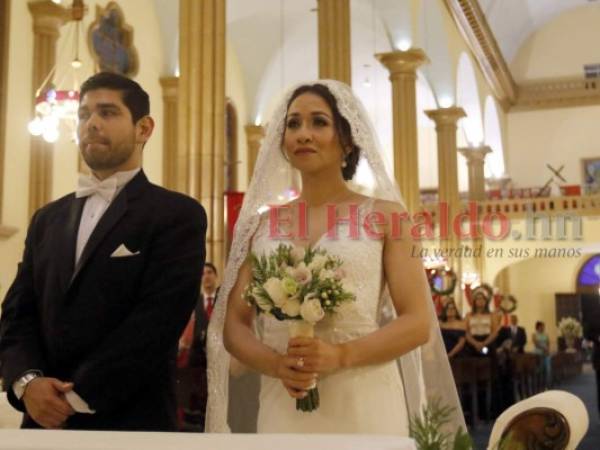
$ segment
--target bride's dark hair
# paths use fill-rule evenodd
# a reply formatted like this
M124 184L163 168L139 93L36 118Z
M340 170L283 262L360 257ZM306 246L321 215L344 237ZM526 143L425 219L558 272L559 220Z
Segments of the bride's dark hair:
M301 95L307 93L311 93L319 96L328 104L332 111L336 130L345 155L346 167L341 167L343 178L347 181L352 179L356 171L360 156L360 149L354 142L352 137L351 128L347 120L343 117L338 108L336 98L325 85L316 83L311 85L303 85L299 87L293 92L287 105L286 112L294 100ZM348 147L352 148L349 152L345 151Z

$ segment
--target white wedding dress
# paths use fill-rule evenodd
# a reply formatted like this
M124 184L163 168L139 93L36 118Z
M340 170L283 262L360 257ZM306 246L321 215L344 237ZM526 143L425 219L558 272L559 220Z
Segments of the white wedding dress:
M319 379L320 408L311 412L296 411L295 400L290 397L280 380L262 375L261 381L257 430L262 433L332 433L393 434L408 436L409 421L402 382L397 362L393 360L384 364L341 370ZM347 225L338 225L338 239L334 240L324 235L315 245L344 260L344 269L356 295L356 301L351 308L333 316L328 316L315 326L315 335L325 341L335 343L350 341L377 330L383 279L382 255L383 241L371 239L361 230L360 239L350 239ZM258 328L261 341L282 354L286 352L289 337L287 323L265 315L259 315ZM271 253L282 241L269 238L268 220L262 220L252 242L252 251L258 255ZM373 199L369 199L359 207L360 217L364 218L373 203Z
M258 212L266 205L277 205L289 199L289 190L298 174L283 156L281 145L284 134L288 104L296 85L281 98L268 124L257 158L255 168L236 225L223 281L207 333L208 393L206 428L208 432L244 431L312 433L379 433L408 434L409 417L419 416L430 399L438 399L442 404L455 410L448 422L440 431L454 434L459 426L466 429L454 381L437 322L432 302L425 296L431 324L428 342L389 363L361 368L342 370L319 380L320 408L310 413L295 411L295 400L289 396L279 380L263 376L258 391L258 375L249 373L235 381L236 368L224 346L223 334L230 293L250 250L258 253L271 252L281 241L269 239L267 227L259 220ZM343 315L325 319L316 328L317 336L332 343L350 341L377 330L382 307L385 302L388 321L394 317L387 293L383 295L382 242L364 237L356 241L347 235L347 226L340 226L338 241L322 237L317 244L324 249L345 259L349 279L354 283L357 298L355 311L345 311ZM368 185L352 180L358 191L372 192L377 198L403 205L402 196L393 178L389 176L376 135L364 107L346 84L331 80L319 80L314 83L324 85L335 98L340 113L350 126L354 144L361 149L361 160L372 173L372 181ZM255 321L259 337L265 343L280 352L285 353L288 340L287 324L262 315ZM373 204L363 204L363 212L371 208Z

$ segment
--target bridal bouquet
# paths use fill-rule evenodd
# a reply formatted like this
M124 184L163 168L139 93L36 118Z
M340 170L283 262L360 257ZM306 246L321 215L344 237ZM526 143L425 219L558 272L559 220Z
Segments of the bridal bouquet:
M349 289L342 266L343 261L321 249L306 249L290 245L280 244L271 254L259 256L251 253L252 269L252 281L244 292L244 298L261 313L269 314L279 320L289 322L290 337L314 337L314 325L323 319L326 314L338 312L343 305L355 300L355 295ZM304 411L312 411L319 407L319 390L315 387L309 391L305 398L296 400L296 409Z

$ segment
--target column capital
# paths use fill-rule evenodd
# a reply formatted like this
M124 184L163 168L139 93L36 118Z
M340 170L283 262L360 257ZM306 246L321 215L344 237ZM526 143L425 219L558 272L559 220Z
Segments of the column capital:
M464 147L458 148L459 153L461 153L467 160L468 164L480 162L482 164L485 160L486 155L492 152L491 147L486 145L483 145L475 147Z
M456 126L458 120L466 116L464 109L460 107L450 107L448 108L441 108L433 110L428 110L424 111L426 115L436 123L436 126L445 126L452 125Z
M260 141L265 135L265 127L261 125L260 125L249 124L245 125L245 130L248 141Z
M407 73L415 73L416 69L422 65L429 63L429 59L423 50L419 48L411 48L410 50L404 51L397 50L390 52L376 54L375 57L387 68L391 75Z
M28 8L32 16L34 32L39 33L56 34L58 35L60 27L70 20L71 20L71 10L55 3L49 0L38 0L28 2Z
M177 99L179 83L179 77L173 76L160 77L159 81L161 85L163 93L163 99Z

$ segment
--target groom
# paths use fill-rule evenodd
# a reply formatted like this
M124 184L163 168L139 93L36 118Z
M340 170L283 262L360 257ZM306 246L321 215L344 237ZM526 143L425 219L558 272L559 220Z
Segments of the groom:
M98 73L81 85L78 132L79 149L94 176L81 178L77 191L47 205L34 214L26 237L24 254L15 279L3 303L0 321L0 359L3 379L10 403L24 413L23 428L47 428L166 431L176 429L174 378L178 339L196 303L205 253L206 216L203 207L192 199L151 184L141 168L143 147L152 134L154 123L149 115L149 96L136 82L116 74Z

